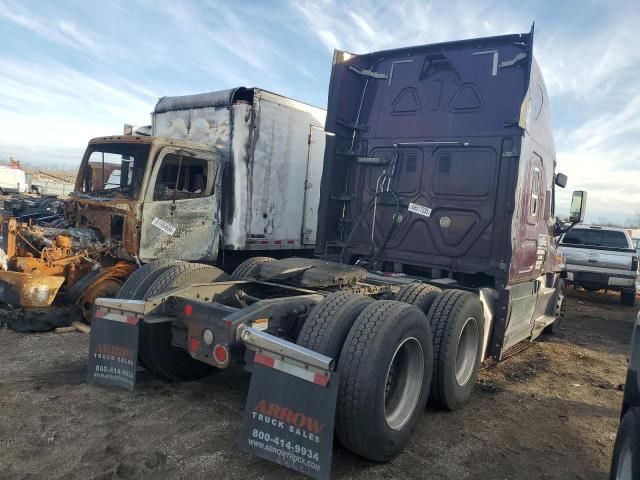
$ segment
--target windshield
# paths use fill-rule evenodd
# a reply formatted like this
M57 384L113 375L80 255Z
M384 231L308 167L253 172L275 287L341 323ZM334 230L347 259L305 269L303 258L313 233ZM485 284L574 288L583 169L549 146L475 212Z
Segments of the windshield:
M150 146L146 144L115 144L90 145L81 188L81 192L110 196L118 194L131 198L137 198L140 192Z

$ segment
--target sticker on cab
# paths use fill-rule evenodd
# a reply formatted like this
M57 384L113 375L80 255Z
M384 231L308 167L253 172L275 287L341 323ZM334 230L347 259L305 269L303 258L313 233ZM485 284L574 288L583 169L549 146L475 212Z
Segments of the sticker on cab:
M267 318L261 318L253 321L251 325L254 329L262 331L266 331L268 329L269 319Z
M153 226L166 233L169 235L174 235L175 231L176 233L176 228L172 225L165 221L157 217L155 217L151 222Z
M413 213L427 217L431 217L432 209L428 207L413 203L409 203L408 210Z

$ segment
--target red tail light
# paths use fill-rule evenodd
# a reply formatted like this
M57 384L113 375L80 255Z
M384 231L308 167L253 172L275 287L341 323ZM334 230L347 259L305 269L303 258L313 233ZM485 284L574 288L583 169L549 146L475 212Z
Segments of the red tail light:
M224 346L219 344L214 349L214 356L217 362L221 364L225 364L227 361L229 357L229 353L228 348Z
M193 309L192 305L188 304L184 306L184 314L186 317L190 317L192 315Z
M193 354L197 352L199 350L200 344L199 340L195 337L190 337L188 343L188 348L189 352Z

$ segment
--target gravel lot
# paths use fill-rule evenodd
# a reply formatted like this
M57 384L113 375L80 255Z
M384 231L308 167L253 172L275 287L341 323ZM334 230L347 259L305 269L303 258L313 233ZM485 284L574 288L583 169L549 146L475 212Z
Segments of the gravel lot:
M173 385L144 372L139 375L139 388L133 397L121 390L94 387L85 382L88 336L84 334L21 334L2 328L0 336L0 477L10 479L53 478L57 479L206 478L298 478L288 470L234 450L233 439L239 428L250 376L240 369L226 371L200 382ZM492 369L482 371L470 404L460 412L448 413L427 409L406 451L387 465L372 464L338 448L334 453L333 474L334 478L529 479L601 479L607 476L622 397L630 333L637 310L619 306L617 295L571 291L566 319L561 334L534 342L527 350Z

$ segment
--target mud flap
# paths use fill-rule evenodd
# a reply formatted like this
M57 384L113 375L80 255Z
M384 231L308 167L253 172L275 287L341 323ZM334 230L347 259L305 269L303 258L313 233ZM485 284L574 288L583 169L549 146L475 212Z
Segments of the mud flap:
M237 438L239 449L279 464L317 479L330 479L333 445L335 412L339 380L337 373L331 372L323 376L316 375L299 367L293 366L268 356L256 352L248 396L245 408L243 426Z
M133 392L135 387L138 353L139 321L137 317L127 317L123 315L107 314L98 308L92 321L91 326L87 379L88 383L121 387Z

